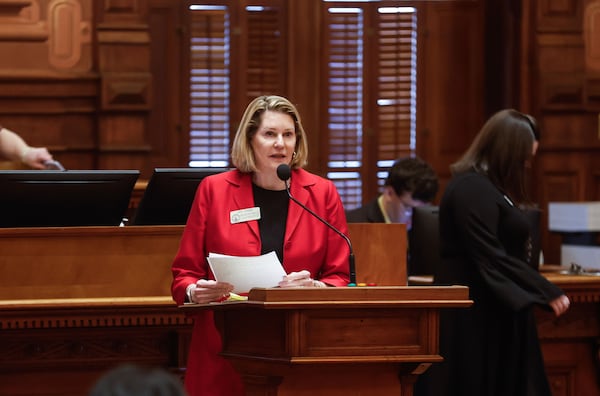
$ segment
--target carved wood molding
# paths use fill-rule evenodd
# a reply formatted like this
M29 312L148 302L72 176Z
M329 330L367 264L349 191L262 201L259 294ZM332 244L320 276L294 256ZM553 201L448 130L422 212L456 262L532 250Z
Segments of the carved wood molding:
M600 1L596 1L587 5L584 14L583 28L584 30L585 54L585 59L586 67L590 72L600 73Z
M0 0L0 17L10 16L14 16L18 17L21 12L26 8L35 5L38 1L30 0Z
M30 0L0 0L0 41L44 41L48 39L48 31L46 23L40 20L39 6L38 1Z
M150 109L152 79L150 73L105 73L102 78L102 109L107 110L146 110Z
M103 307L75 308L65 305L64 308L43 309L39 307L31 308L23 307L3 311L0 315L0 330L51 329L129 327L178 326L192 324L191 320L187 317L174 306L157 306L117 307L107 306Z
M92 34L90 22L83 20L82 9L81 4L76 0L52 0L48 6L48 20L49 40L48 44L49 58L50 63L55 67L59 69L67 69L76 65L80 60L82 56L82 45L90 43Z
M557 273L544 274L546 278L559 287L568 295L572 302L583 303L596 303L600 302L600 277L575 275L565 275Z
M174 330L166 328L156 329L130 329L126 332L111 331L93 332L72 331L50 332L29 332L25 334L4 334L2 344L0 348L0 367L2 371L13 370L31 370L36 367L79 367L97 364L104 364L108 361L119 362L136 360L151 361L165 363L169 355L174 354L170 351L172 343L171 334Z

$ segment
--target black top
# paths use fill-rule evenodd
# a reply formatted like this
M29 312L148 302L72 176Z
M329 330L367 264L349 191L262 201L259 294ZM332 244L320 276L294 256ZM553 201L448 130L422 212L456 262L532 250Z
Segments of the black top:
M286 190L277 191L267 190L253 184L253 191L255 206L259 207L261 216L258 221L261 243L261 254L263 254L275 251L281 263L283 263L283 248L287 218L288 212L289 198Z

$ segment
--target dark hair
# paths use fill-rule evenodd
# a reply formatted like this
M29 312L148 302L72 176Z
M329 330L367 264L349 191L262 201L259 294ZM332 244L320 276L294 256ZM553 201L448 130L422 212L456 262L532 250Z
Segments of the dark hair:
M437 193L438 189L438 178L431 166L427 163L419 158L415 157L409 157L396 160L390 169L384 185L392 187L398 196L402 195L405 191L411 193L413 199L428 202L432 201Z
M473 169L488 176L491 181L506 194L516 201L522 202L527 198L526 179L526 163L531 159L534 141L540 140L540 132L535 119L531 116L512 109L504 109L492 115L484 125L465 153L458 161L451 165L451 172L456 173L464 172Z
M90 391L89 396L185 396L186 394L180 380L174 375L161 368L157 368L143 367L132 364L124 364L112 369L106 373L98 380Z

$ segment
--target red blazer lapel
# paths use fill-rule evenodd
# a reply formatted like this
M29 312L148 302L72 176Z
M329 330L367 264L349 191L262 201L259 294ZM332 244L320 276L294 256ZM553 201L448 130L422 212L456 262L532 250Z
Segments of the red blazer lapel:
M305 170L293 170L290 182L290 194L297 200L306 206L310 196L309 189L315 182L306 176L310 175ZM313 216L296 203L290 200L288 211L288 215L285 240L288 241L291 237L296 229L302 216Z
M231 211L251 208L255 207L252 189L251 174L249 173L244 173L237 171L239 172L233 172L231 177L227 179L232 188L228 189L227 193L232 195L235 206ZM258 223L255 219L251 221L247 221L246 223L251 231L258 240L260 240L260 236L259 232Z

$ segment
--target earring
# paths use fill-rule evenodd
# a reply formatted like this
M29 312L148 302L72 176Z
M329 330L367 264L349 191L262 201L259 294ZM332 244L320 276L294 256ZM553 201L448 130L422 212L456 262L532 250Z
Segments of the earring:
M294 150L292 157L292 159L295 159L296 155L296 153Z

